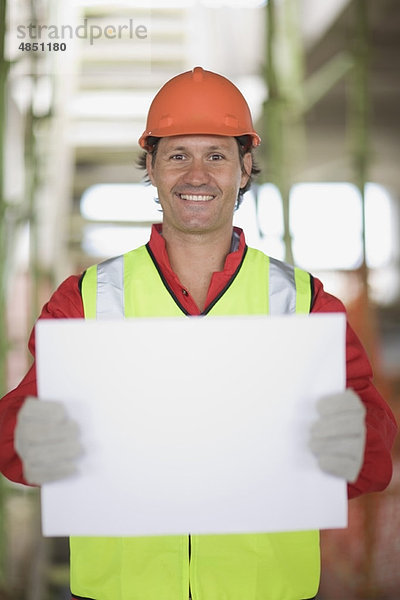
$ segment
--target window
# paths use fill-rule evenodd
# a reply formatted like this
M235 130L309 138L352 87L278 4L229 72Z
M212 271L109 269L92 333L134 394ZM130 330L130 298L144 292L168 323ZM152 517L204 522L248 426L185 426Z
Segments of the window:
M358 268L362 261L362 205L359 191L354 185L344 182L300 183L293 186L290 195L290 226L295 264L310 271L347 270ZM155 187L142 184L98 184L87 189L81 198L81 215L91 223L85 227L83 247L91 255L107 256L116 254L141 244L150 236L150 223L162 221L159 205L153 200L158 196ZM277 187L267 182L246 193L242 204L234 217L234 224L244 229L248 244L282 260L284 256L284 233L282 201ZM367 183L365 196L366 244L366 260L371 270L388 266L395 256L396 232L393 221L391 198L386 188L374 183ZM104 222L101 226L95 222Z
M82 196L80 206L81 215L90 223L84 225L82 247L87 255L97 257L109 257L121 254L146 243L149 239L152 223L161 222L161 213L158 205L155 201L158 191L152 186L141 184L98 184L87 189Z

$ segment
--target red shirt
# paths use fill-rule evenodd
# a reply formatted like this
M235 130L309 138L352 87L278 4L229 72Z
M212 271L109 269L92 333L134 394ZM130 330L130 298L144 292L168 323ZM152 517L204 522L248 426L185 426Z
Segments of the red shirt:
M347 387L356 390L366 407L367 439L363 466L356 482L348 485L349 498L368 492L383 490L388 484L392 474L391 449L397 428L392 412L371 382L372 372L367 356L352 328L348 323L346 338ZM35 363L33 364L21 383L0 401L0 470L5 476L14 481L25 483L22 472L22 464L14 448L13 437L17 413L26 396L37 396ZM40 318L83 318L84 314L80 289L80 276L71 276L62 283L42 309ZM163 238L161 234L161 225L154 225L149 243L150 249L167 284L189 315L197 315L202 314L190 294L182 285L171 267ZM221 293L241 263L246 245L243 232L235 227L232 242L231 252L226 257L223 271L214 273L211 280L206 301L206 307ZM314 289L314 298L311 312L345 312L344 306L340 300L324 291L321 281L313 277ZM35 338L33 329L29 342L29 348L33 356L35 355Z

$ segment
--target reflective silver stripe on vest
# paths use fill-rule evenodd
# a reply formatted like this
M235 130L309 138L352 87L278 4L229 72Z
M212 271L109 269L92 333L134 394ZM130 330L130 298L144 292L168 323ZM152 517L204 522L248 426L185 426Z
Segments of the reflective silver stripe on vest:
M97 286L96 309L96 318L101 319L119 319L124 318L124 256L120 256L110 259L98 265L97 270Z
M284 263L273 258L270 258L269 273L269 314L273 316L288 314L292 314L296 312L296 289L294 269L291 265Z

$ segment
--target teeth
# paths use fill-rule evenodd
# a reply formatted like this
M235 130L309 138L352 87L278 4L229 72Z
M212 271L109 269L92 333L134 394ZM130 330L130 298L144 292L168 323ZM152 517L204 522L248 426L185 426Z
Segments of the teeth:
M199 202L212 200L213 199L213 195L194 195L184 194L180 194L180 196L183 200L194 201L199 201Z

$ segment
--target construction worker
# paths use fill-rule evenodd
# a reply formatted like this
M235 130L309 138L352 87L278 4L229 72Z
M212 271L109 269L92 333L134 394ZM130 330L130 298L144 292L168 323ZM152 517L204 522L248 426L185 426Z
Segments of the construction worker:
M40 318L85 318L268 314L345 312L341 301L325 292L319 279L247 247L243 231L232 225L234 211L256 170L252 150L260 144L246 101L239 90L223 76L197 67L170 80L158 92L149 109L147 126L139 142L145 153L142 158L149 179L157 189L164 222L153 226L149 243L64 281L43 308ZM317 597L320 573L319 532L301 531L286 533L112 538L71 537L71 598L91 600L231 600L303 600ZM392 413L371 382L371 367L359 341L348 324L346 337L347 391L319 399L319 417L310 432L310 446L322 470L348 481L348 498L385 488L391 479L392 465L390 452L397 427ZM34 364L18 387L0 401L1 469L5 476L20 483L38 485L73 475L85 444L76 425L58 402L37 401L36 377ZM34 355L33 332L28 346Z

